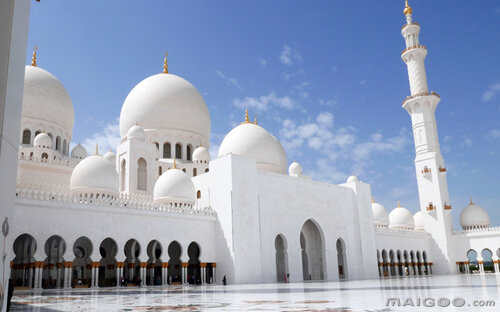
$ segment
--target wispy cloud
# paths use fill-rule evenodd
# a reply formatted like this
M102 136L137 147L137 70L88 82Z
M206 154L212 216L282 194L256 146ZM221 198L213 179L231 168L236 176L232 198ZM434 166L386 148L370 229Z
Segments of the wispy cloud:
M500 139L500 129L493 129L488 132L488 137L495 139Z
M225 81L227 85L233 86L239 89L240 90L242 90L242 88L237 79L232 77L229 77L219 70L216 70L216 74L223 80Z
M290 66L298 62L302 62L302 57L298 50L286 44L285 44L282 49L280 56L280 61L282 64Z
M242 109L247 108L252 108L258 111L267 111L271 106L283 108L290 110L296 107L295 101L288 96L278 97L275 92L271 92L270 94L257 97L253 97L237 98L233 100L233 105L238 108Z
M488 102L492 100L500 91L500 83L495 83L497 84L490 85L487 90L483 93L482 97L482 101L484 102Z
M258 60L260 65L263 67L267 67L268 63L268 61L264 58L259 58L259 60Z
M90 155L95 149L96 144L98 144L100 152L104 153L111 150L112 151L116 150L116 149L119 144L121 139L120 134L119 123L119 119L117 119L112 122L108 124L100 131L95 133L88 138L85 139L82 144Z

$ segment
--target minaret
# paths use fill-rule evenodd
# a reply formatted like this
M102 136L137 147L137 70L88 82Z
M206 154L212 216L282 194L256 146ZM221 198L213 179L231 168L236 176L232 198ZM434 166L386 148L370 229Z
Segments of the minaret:
M407 67L411 94L403 101L402 106L411 116L416 154L415 163L420 203L420 208L430 216L424 229L431 234L439 249L433 254L439 254L441 259L435 259L437 272L447 273L453 268L450 250L451 245L452 221L450 213L451 208L449 199L445 163L440 151L435 112L441 96L434 92L429 92L425 66L424 62L427 54L427 48L419 43L420 25L413 21L412 15L413 11L406 0L404 12L407 23L403 26L401 31L406 43L406 49L400 54Z

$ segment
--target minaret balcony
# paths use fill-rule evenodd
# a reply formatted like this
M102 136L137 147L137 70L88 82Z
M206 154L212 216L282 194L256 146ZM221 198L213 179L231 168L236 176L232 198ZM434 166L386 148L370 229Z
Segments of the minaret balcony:
M429 203L429 204L426 208L426 210L430 212L435 210L436 207L431 203Z
M440 173L446 173L447 171L447 169L443 167L440 167L439 170Z
M445 203L444 205L444 209L447 210L451 210L452 208L452 206L448 204Z
M416 49L422 49L427 50L426 46L425 45L421 45L420 44L410 47L407 48L402 51L401 54L402 55L409 51Z
M431 177L432 171L431 169L426 166L421 170L421 173L424 177L429 178Z
M408 96L403 100L402 105L406 110L405 106L408 102L419 97L430 96L434 96L436 99L435 98L436 106L440 99L440 95L437 93L433 91L429 92L424 92L415 94Z

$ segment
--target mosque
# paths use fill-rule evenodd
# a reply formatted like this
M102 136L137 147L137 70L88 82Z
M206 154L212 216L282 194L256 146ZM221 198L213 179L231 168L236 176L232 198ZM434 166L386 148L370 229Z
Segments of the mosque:
M399 204L389 212L381 205L373 201L370 186L353 175L340 185L317 181L303 175L301 164L289 161L279 140L246 114L242 122L224 137L215 160L209 154L211 123L209 110L198 90L187 80L169 72L166 57L162 71L139 82L126 97L120 113L120 142L114 152L87 151L81 144L70 149L74 124L74 110L71 98L61 81L39 65L34 51L31 65L25 67L20 138L17 158L17 184L10 233L12 240L8 253L11 268L10 277L17 288L66 288L182 284L219 284L224 276L229 283L290 282L314 280L342 280L409 277L436 274L480 274L500 272L500 228L491 226L487 212L471 201L460 214L461 230L454 229L447 183L447 169L440 151L435 111L441 96L429 90L424 62L428 49L419 42L420 25L412 19L412 9L407 2L404 11L406 22L401 31L406 47L400 54L408 69L410 94L401 104L411 118L416 153L415 164L420 203L420 210L415 215Z

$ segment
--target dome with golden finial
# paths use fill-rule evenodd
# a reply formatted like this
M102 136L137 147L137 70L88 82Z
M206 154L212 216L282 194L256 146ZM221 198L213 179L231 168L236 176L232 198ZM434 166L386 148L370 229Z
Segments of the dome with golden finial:
M412 14L412 8L409 6L408 1L409 0L406 0L405 3L404 15Z

